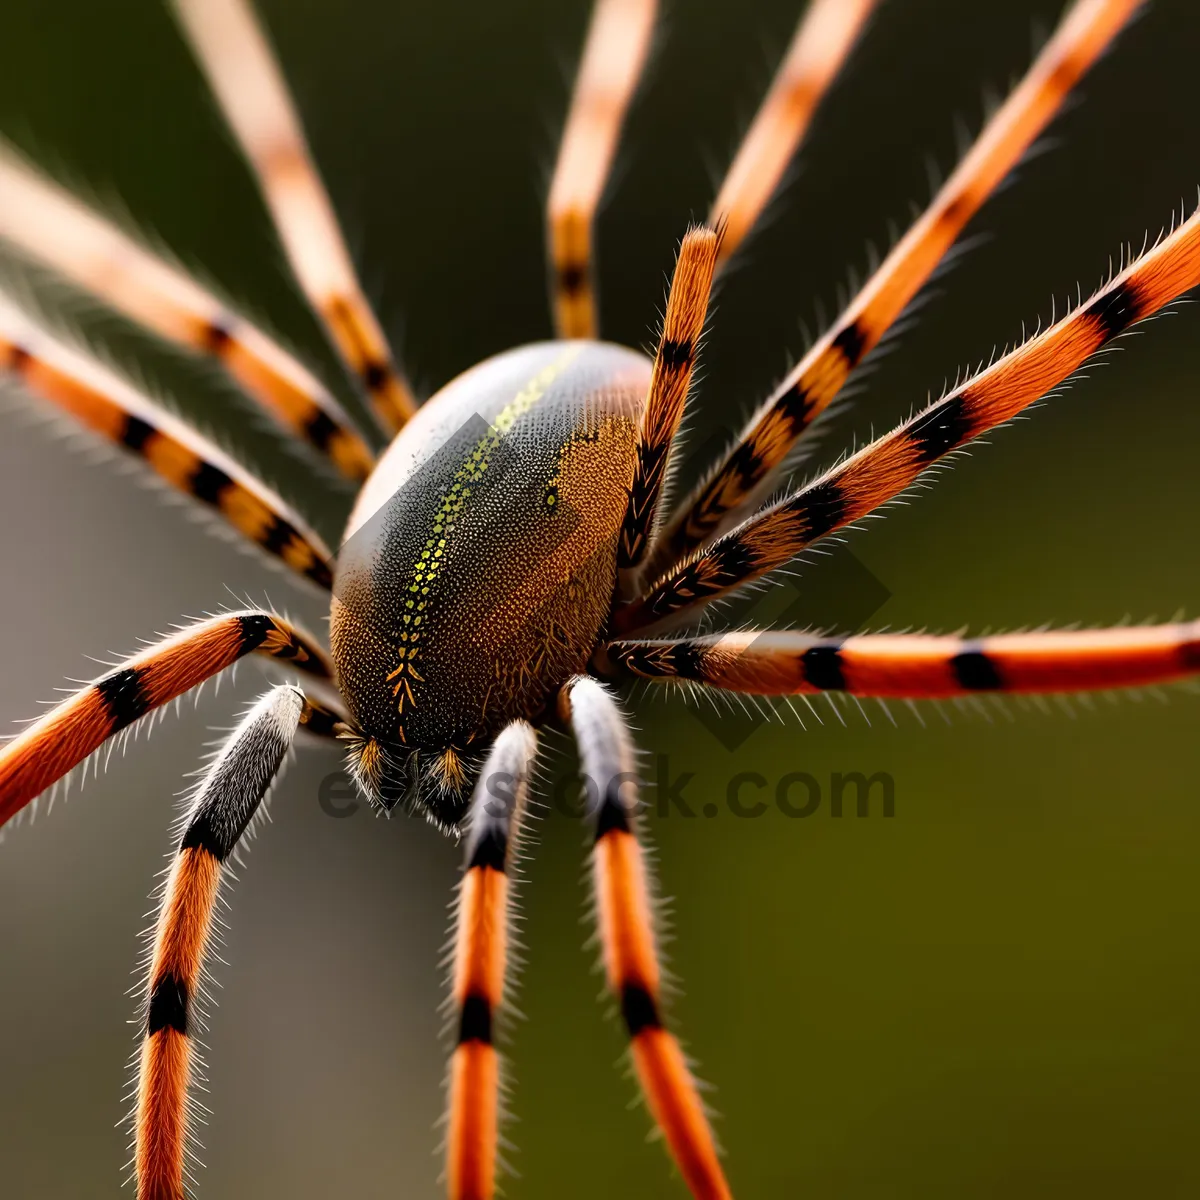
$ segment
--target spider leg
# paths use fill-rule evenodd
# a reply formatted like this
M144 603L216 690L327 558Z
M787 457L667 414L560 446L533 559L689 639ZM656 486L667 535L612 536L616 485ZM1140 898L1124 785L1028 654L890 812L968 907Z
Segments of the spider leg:
M1172 682L1200 673L1200 621L1152 626L1004 634L975 639L915 634L872 635L826 638L795 631L744 631L687 639L618 642L605 647L608 659L632 675L653 680L686 680L725 690L762 695L808 694L838 690L860 697L915 699L949 698L981 692L1039 693L1102 690Z
M1046 126L1080 78L1116 36L1140 4L1140 0L1077 0L1016 89L989 121L974 144L930 204L823 337L818 340L760 408L724 458L667 523L650 557L654 570L663 571L716 534L734 512L755 499L810 424L838 395L852 370L867 356L926 282L959 234Z
M821 100L839 72L878 0L812 0L780 65L773 82L741 144L713 203L710 218L712 225L723 218L727 223L727 233L720 252L720 262L726 261L753 228L794 157Z
M490 1200L494 1196L498 1131L499 1062L493 1041L495 1017L503 999L507 946L508 872L528 794L528 785L537 743L533 729L521 721L507 727L497 739L480 776L472 800L465 849L465 870L459 891L452 994L457 1020L457 1042L451 1059L446 1170L449 1200Z
M637 834L637 778L634 750L623 715L605 687L589 677L579 677L560 692L560 706L573 728L589 793L596 805L593 878L607 983L618 1000L629 1037L636 1071L649 1108L693 1196L700 1200L724 1200L731 1195L695 1083L678 1042L665 1027L660 1006L660 974L647 873Z
M117 375L38 330L0 297L0 379L6 374L110 442L141 459L169 485L211 508L238 532L295 574L326 590L332 587L332 555L319 536L276 494L207 439L154 403Z
M233 312L179 267L151 251L0 147L0 236L165 339L217 360L239 385L286 428L328 459L347 477L362 481L372 470L374 455L339 404L309 371L250 322Z
M592 260L593 222L613 160L620 130L646 60L658 7L657 0L597 0L578 74L547 201L548 238L555 326L559 338L592 338L598 331Z
M690 228L681 243L655 359L638 442L635 471L625 515L619 537L617 559L621 595L629 596L635 592L639 570L652 534L667 473L672 446L683 415L704 324L723 228L719 224L715 230L702 226Z
M959 447L1013 417L1061 383L1101 347L1130 326L1151 315L1200 282L1200 215L1198 211L1078 308L908 420L791 495L763 509L667 575L649 593L616 612L614 624L619 633L648 629L785 564L815 541L877 509L909 487L922 473Z
M333 670L327 656L315 641L280 616L260 611L242 611L209 618L186 627L133 656L68 697L0 747L0 826L91 754L109 738L253 652L277 658L324 681L332 680Z
M180 22L232 131L256 177L300 286L328 331L343 360L365 388L385 429L398 430L416 411L416 400L394 362L381 328L361 288L329 198L310 155L297 113L266 37L247 0L173 0Z
M165 885L149 962L135 1117L135 1159L138 1200L183 1200L188 1116L188 1090L197 1020L196 1003L224 864L233 852L280 769L299 727L330 737L339 722L335 714L310 700L292 684L275 687L258 701L233 732L199 784Z

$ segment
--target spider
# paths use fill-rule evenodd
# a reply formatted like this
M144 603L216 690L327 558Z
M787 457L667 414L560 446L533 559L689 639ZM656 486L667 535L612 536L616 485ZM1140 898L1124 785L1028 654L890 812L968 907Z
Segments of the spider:
M9 741L0 754L0 821L6 821L114 737L252 652L278 659L302 674L266 693L241 720L195 788L164 891L148 968L135 1128L138 1196L182 1197L197 995L221 877L300 731L343 743L356 784L382 810L409 806L466 844L453 977L456 1041L451 1063L445 1178L452 1198L494 1195L499 1112L494 1024L503 1004L509 871L526 812L540 729L560 724L578 739L594 834L593 873L607 981L622 1013L644 1098L689 1189L698 1198L730 1195L695 1082L665 1019L652 909L638 830L638 785L632 740L610 684L630 679L743 694L921 699L981 694L1080 691L1168 682L1200 671L1200 631L1194 623L966 639L903 634L833 638L791 630L688 633L704 611L893 499L974 438L1020 414L1117 336L1200 283L1200 223L1188 219L1067 315L805 486L762 501L813 423L909 305L961 232L1139 6L1129 0L1079 0L928 208L690 496L669 509L664 496L716 276L752 228L873 5L832 0L814 2L704 224L683 235L653 360L597 340L590 229L626 109L645 59L657 11L649 0L599 0L589 34L547 206L556 341L517 348L480 364L419 408L363 296L267 43L243 0L177 0L180 21L261 186L301 286L393 441L381 458L309 371L199 285L10 156L0 172L0 231L21 248L159 334L211 357L297 437L362 486L337 559L275 493L126 382L4 309L0 353L10 374L190 495L298 577L331 593L331 650L278 614L258 609L223 613L189 626L103 674Z

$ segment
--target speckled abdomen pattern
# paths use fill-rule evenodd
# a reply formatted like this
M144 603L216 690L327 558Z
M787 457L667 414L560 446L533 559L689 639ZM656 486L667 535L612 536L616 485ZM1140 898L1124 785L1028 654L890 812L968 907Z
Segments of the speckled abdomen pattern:
M401 749L464 749L516 717L536 718L565 679L584 668L607 619L614 584L616 541L627 499L650 365L643 356L620 347L596 342L550 342L514 350L482 363L442 389L396 439L363 490L339 556L330 635L341 688L365 734Z

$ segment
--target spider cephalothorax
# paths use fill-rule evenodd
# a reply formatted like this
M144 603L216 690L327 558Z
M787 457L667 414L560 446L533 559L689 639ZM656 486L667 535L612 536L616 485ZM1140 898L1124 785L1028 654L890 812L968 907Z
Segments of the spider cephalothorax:
M296 680L269 690L245 716L198 784L163 893L146 982L135 1127L138 1200L182 1200L195 1008L221 875L300 730L345 744L362 790L386 809L407 798L445 831L466 830L452 985L456 1038L450 1075L445 1177L452 1200L491 1200L495 1192L499 1075L492 1025L504 998L510 846L519 833L536 761L538 730L554 715L573 731L591 798L593 879L606 978L624 1021L640 1086L687 1185L698 1200L724 1200L731 1194L690 1068L666 1023L648 876L639 838L636 757L620 706L592 671L727 693L920 699L1113 688L1171 681L1200 672L1200 623L964 638L906 634L817 637L800 629L669 636L727 596L894 499L963 445L1028 409L1115 337L1200 283L1200 213L1185 221L1065 316L803 487L756 506L809 428L918 293L954 241L1138 7L1137 0L1079 0L929 206L825 334L805 354L691 496L666 515L660 511L716 273L754 224L796 149L815 105L860 32L874 0L814 0L706 223L683 236L654 359L597 341L590 228L657 14L656 0L598 0L547 206L557 341L532 344L477 365L419 408L363 295L277 68L246 0L175 0L183 25L268 203L300 284L393 442L381 458L311 372L186 275L8 155L0 159L0 233L155 332L213 358L288 431L363 485L337 559L273 490L128 384L0 307L0 361L15 378L203 504L299 578L331 591L331 654L280 615L230 611L184 627L76 691L0 749L0 824L113 737L251 653L271 656L339 698L319 701Z

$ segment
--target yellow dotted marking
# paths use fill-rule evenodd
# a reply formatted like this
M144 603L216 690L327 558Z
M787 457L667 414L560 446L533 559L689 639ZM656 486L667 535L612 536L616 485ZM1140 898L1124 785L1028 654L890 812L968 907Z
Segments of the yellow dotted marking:
M511 401L501 409L483 436L456 472L433 519L430 533L414 567L401 618L400 645L397 650L398 667L387 676L401 712L417 703L411 683L424 681L415 666L430 589L438 577L451 538L477 484L481 482L490 466L491 457L518 420L542 398L550 385L579 354L580 347L572 346L528 381Z

